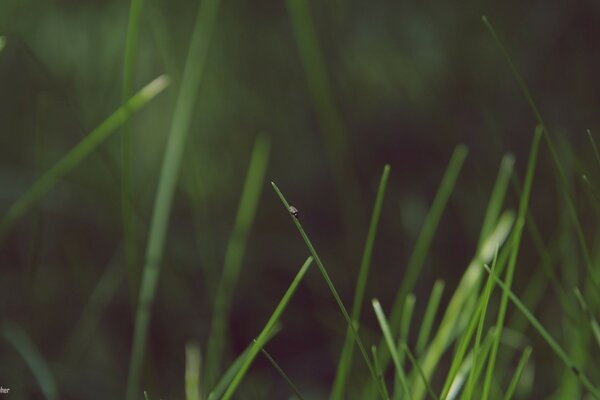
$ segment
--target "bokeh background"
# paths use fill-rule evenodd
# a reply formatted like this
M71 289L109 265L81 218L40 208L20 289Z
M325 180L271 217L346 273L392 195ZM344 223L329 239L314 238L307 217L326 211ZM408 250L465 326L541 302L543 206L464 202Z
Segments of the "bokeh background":
M598 172L585 130L598 131L600 102L600 5L593 1L563 2L312 1L308 3L341 133L332 145L316 107L286 2L264 0L251 2L222 1L197 101L171 215L165 255L150 327L148 352L151 366L144 374L144 386L158 399L183 399L185 344L193 340L206 347L213 298L256 136L263 131L272 142L267 174L233 301L228 359L240 352L258 333L309 252L268 184L273 179L300 212L300 217L346 303L350 305L377 183L385 163L392 167L366 298L377 296L388 311L415 240L455 145L465 144L470 151L416 288L418 316L435 279L446 279L450 293L473 254L486 204L503 154L514 153L517 172L522 178L535 120L502 55L480 20L486 13L515 60L553 134L582 205L590 199L578 177L586 171L593 183ZM0 314L3 321L17 323L51 366L62 399L120 398L124 394L133 328L133 314L125 264L120 198L120 140L118 132L89 156L20 221L0 243ZM40 175L121 104L122 75L129 1L62 1L1 0L0 31L6 42L0 53L0 209L2 213ZM172 77L172 86L132 117L134 181L139 251L144 251L160 167L198 4L197 0L148 0L143 8L134 84L136 90L163 72ZM331 385L346 325L316 268L309 273L283 317L283 330L269 345L270 351L310 398L323 398ZM546 147L542 147L531 206L547 242L565 222L555 174ZM0 342L0 385L11 388L10 399L42 398L30 370L14 347L5 340ZM286 398L288 389L268 364L259 356L238 398ZM540 260L526 237L516 275L515 292L527 291L527 278ZM541 320L550 326L561 323L555 299L548 295L537 310ZM364 308L365 333L377 327L369 307ZM586 227L597 216L583 205L580 213ZM548 396L552 389L541 384L531 396ZM553 378L540 367L535 378L541 382ZM543 346L536 360L552 359ZM515 194L510 192L507 206L516 208Z

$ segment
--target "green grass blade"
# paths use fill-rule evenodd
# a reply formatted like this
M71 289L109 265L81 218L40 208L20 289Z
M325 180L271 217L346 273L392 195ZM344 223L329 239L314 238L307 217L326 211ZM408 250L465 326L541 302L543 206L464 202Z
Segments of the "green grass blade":
M421 354L429 340L431 331L443 292L445 286L445 282L441 280L437 280L434 284L420 328L418 335L416 346L415 350L417 354Z
M251 348L254 344L253 340L245 349L234 361L227 369L225 373L224 373L215 387L207 396L207 400L213 400L220 399L229 386L234 377L240 369ZM281 328L280 324L276 324L267 337L265 344L275 336L279 332Z
M580 305L586 316L589 322L591 330L598 346L600 347L600 326L594 316L592 312L589 308L582 294L578 288L574 288L574 292Z
M460 171L468 152L467 148L463 145L459 145L455 149L448 165L428 214L424 222L407 265L402 283L398 292L392 308L390 319L391 327L393 331L397 331L400 321L405 297L412 291L428 253L429 248L448 200L453 190Z
M403 349L409 336L412 317L416 300L415 296L411 292L406 298L403 309L398 338L397 349ZM397 389L401 383L396 379L394 390L394 398L399 400L401 392ZM399 354L400 364L404 366L404 357L405 355L403 351L400 351Z
M477 364L480 351L480 345L483 332L483 328L491 294L493 287L493 281L488 275L488 277L482 298L483 308L480 313L475 340L472 352L473 356L473 366L478 365ZM475 383L475 368L472 367L470 371L465 391L466 393L464 398L468 400L471 399ZM491 270L495 271L498 253L498 249L497 248L492 264Z
M385 378L379 362L378 355L377 347L373 344L371 347L371 354L373 358L373 364L378 378L380 382L381 387L383 388L384 394L386 399L389 399L389 393L385 382Z
M351 318L354 325L358 326L363 303L365 290L370 267L374 244L378 225L390 170L390 166L386 165L381 176L369 227L359 271L351 314ZM354 348L354 341L350 329L347 329L345 339L340 358L331 396L331 399L343 399L346 386L347 377L351 368Z
M185 352L186 356L185 383L186 400L200 400L201 398L200 384L201 366L201 353L200 348L197 343L187 343Z
M325 147L341 200L341 206L342 220L345 225L345 229L350 235L355 229L350 225L362 211L360 207L360 195L354 179L354 166L350 159L350 148L345 128L340 111L336 104L327 69L311 14L309 0L287 0L286 2L292 25L292 30L298 47L300 59L304 70L308 88L323 135Z
M539 124L535 130L531 146L527 168L525 181L521 197L520 197L518 214L513 235L512 247L506 273L506 286L510 290L512 283L521 241L522 233L525 223L537 160L537 158L543 127ZM505 318L508 299L507 292L504 292L500 303L500 307L495 327L498 331L494 343L492 347L484 382L482 399L487 400L488 397L499 345Z
M184 148L195 104L207 57L209 46L217 16L220 0L205 0L200 3L185 65L180 88L176 103L158 185L151 222L146 253L146 260L142 274L134 331L126 395L126 400L134 400L139 394L141 371L145 350L152 303L154 299L164 250L170 211Z
M510 179L513 174L514 158L510 153L503 156L494 186L489 200L487 209L484 218L477 248L481 248L484 240L493 229L496 222L500 214Z
M377 377L369 357L354 325L332 281L315 249L300 223L298 218L290 214L289 213L290 205L285 198L282 193L274 182L271 182L273 187L291 218L293 222L296 226L315 261L321 274L329 288L335 300L338 305L343 316L362 355L372 377L378 388L380 395L384 396L383 388L380 387Z
M580 370L558 343L536 318L526 307L516 295L494 274L486 267L486 271L491 274L498 285L506 293L508 297L524 316L528 319L530 323L538 332L554 352L569 369L576 375L579 380L590 392L596 399L600 399L600 390L593 385L584 372Z
M450 388L458 373L467 352L471 339L477 327L476 344L472 352L473 362L471 363L475 364L478 350L479 350L479 342L483 323L494 281L488 277L484 291L478 301L475 312L471 315L468 326L463 336L453 357L449 371L440 396L443 400L447 398ZM493 265L495 267L496 254Z
M232 232L227 245L221 279L215 294L215 300L213 310L213 315L208 338L206 361L206 378L205 383L209 388L215 384L217 376L221 371L221 361L224 356L228 327L228 323L232 299L241 269L247 240L255 215L262 188L267 167L270 149L270 141L265 135L259 135L255 142L250 161Z
M139 260L133 201L134 197L132 170L132 133L131 124L127 121L123 126L121 149L121 204L125 251L129 276L129 282L132 304L135 304L135 295L138 289ZM124 106L133 89L134 73L141 12L144 0L131 0L130 5L128 27L125 49L123 73L122 100Z
M594 266L592 262L582 226L575 205L573 195L568 182L566 174L562 165L555 146L539 110L528 88L512 60L508 52L500 40L494 28L484 15L482 21L490 33L506 60L522 92L535 116L537 123L541 127L544 138L559 176L559 182L569 210L574 226L583 257L585 266L589 274L589 278L594 285L596 290L600 290L600 284L596 279Z
M279 365L267 351L263 348L260 348L262 353L267 359L273 367L286 382L290 388L294 393L300 400L304 400L304 397L300 393L297 387L289 377L283 370Z
M467 377L467 373L473 368L475 369L475 380L478 379L482 372L494 338L494 330L492 327L486 336L485 340L483 341L477 363L474 363L473 354L473 350L466 356L449 390L446 400L452 400L457 397ZM464 398L464 392L463 394L463 400Z
M528 346L524 351L520 359L515 372L506 392L503 400L508 400L512 399L513 395L521 376L523 371L532 352L532 347Z
M0 53L3 50L6 44L6 38L4 36L0 36Z
M149 396L146 391L143 392L145 400L149 400Z
M396 375L399 380L403 391L406 397L410 399L412 398L409 390L406 376L401 364L400 355L398 354L393 336L384 313L378 300L373 298L372 305L384 336L385 341L387 345L396 370Z
M49 400L59 400L59 395L57 386L49 366L40 353L31 339L21 327L11 322L4 322L2 329L2 333L4 337L19 353L25 361L36 379L43 394Z
M436 400L439 398L435 392L426 377L417 359L412 353L408 347L406 343L402 343L402 347L404 351L408 357L413 366L419 375L429 394L432 399Z
M10 207L0 221L0 239L1 241L16 221L41 200L48 191L53 188L62 177L76 167L79 163L102 143L138 110L166 88L169 82L168 78L163 74L148 84L138 92L123 106L118 109L105 120L32 184Z
M285 293L274 311L259 335L251 346L247 355L244 359L240 368L235 375L223 396L221 400L227 400L232 397L244 376L260 350L265 345L270 333L276 324L287 305L307 271L313 260L313 257L308 257Z
M425 375L429 380L441 357L448 347L455 333L455 329L460 316L469 300L479 289L479 284L481 277L481 264L487 262L492 259L494 250L498 245L502 245L509 234L514 220L513 212L507 211L500 216L495 228L483 242L478 253L468 266L451 298L437 330L427 350L421 363ZM425 388L419 380L415 384L414 399L423 399L425 395Z

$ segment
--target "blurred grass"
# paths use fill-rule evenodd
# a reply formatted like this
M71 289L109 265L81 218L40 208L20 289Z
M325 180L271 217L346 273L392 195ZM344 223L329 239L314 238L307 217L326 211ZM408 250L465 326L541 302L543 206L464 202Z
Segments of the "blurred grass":
M170 213L181 160L191 122L192 113L205 66L210 42L219 9L219 0L207 0L200 4L185 66L175 108L155 199L148 239L145 263L142 274L136 313L132 347L127 384L126 399L133 400L140 391L140 376L146 345L148 327L162 261Z

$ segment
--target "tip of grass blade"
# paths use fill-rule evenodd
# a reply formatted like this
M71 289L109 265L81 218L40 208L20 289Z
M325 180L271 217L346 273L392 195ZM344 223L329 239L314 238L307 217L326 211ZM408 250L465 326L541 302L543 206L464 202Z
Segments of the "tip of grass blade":
M165 74L159 76L144 87L140 92L142 96L149 99L152 98L162 91L167 87L168 87L171 81L169 76Z

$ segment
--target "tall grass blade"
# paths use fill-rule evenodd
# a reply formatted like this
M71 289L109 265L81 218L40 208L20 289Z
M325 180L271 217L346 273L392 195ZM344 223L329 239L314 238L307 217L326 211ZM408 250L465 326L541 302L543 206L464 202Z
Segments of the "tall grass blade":
M209 46L218 12L220 0L205 0L200 3L186 61L179 92L176 103L156 194L146 252L146 259L142 275L134 329L132 350L129 369L126 400L133 400L139 395L141 368L143 361L151 312L151 308L155 295L165 243L170 211L182 157L195 103L206 62Z
M139 109L151 100L168 86L170 80L162 74L139 91L123 106L119 108L90 133L55 164L41 176L12 204L6 213L0 220L0 241L2 240L16 221L20 218L31 208L38 203L49 190L53 188L62 177L73 169L112 134Z
M359 271L351 314L352 321L355 326L359 326L359 321L363 303L368 274L369 272L375 239L382 208L385 193L390 170L390 166L386 165L381 176L369 227ZM344 393L349 372L351 368L354 348L354 342L352 334L348 327L345 338L331 395L331 399L340 399L344 398Z
M576 375L579 380L590 392L595 399L600 399L600 391L587 377L584 372L580 370L558 343L521 301L495 274L491 274L490 270L484 266L487 272L490 273L496 282L504 292L506 292L508 297L519 310L529 321L547 343L554 352L569 369Z
M2 334L7 341L17 350L28 366L36 379L40 388L47 400L59 400L59 395L57 386L49 366L42 356L29 336L21 327L14 323L10 322L5 322L2 327Z
M260 350L265 345L270 333L275 326L308 269L314 259L312 257L308 257L280 301L275 310L265 325L258 337L255 339L241 365L224 394L221 400L227 400L232 397L244 376Z
M260 348L261 352L267 359L278 373L286 382L290 388L294 393L300 400L304 400L304 397L300 393L297 387L289 377L283 370L279 365L267 351L263 348Z
M598 346L600 347L600 325L597 321L592 312L588 306L582 294L578 288L574 288L574 292L581 307L587 318L593 335L595 339Z
M524 351L520 359L512 379L504 396L504 400L508 400L512 399L518 383L521 377L523 371L532 352L532 347L528 346Z
M373 364L378 378L381 386L383 389L385 398L389 400L389 394L385 380L384 374L381 368L378 357L378 351L376 346L372 344L371 349L371 354L373 358Z
M270 141L265 135L259 135L255 142L250 161L246 178L232 232L227 245L221 279L215 294L215 300L207 347L206 366L206 386L211 387L215 384L217 376L221 371L221 362L224 357L231 303L242 265L247 240L256 212L258 202L261 194L270 151Z
M512 239L512 247L505 278L507 288L510 290L512 283L521 241L522 233L525 223L537 160L537 158L543 127L539 124L535 130L533 138L526 172L526 176L522 194L520 198L518 214ZM488 397L499 345L505 318L508 299L508 292L504 291L502 296L496 324L497 334L493 345L491 351L483 387L482 399L487 400Z
M420 378L427 389L429 395L432 399L437 400L438 398L437 394L436 394L424 373L418 361L411 351L405 342L401 344L403 350L408 357L411 363L417 372Z
M132 170L132 131L130 122L126 121L123 126L121 149L121 204L125 254L126 254L129 277L129 286L133 306L138 288L137 282L139 278L138 247L136 239L136 231L133 201L134 197ZM133 89L134 74L137 46L139 34L140 17L143 6L144 0L131 0L130 5L128 26L124 58L122 94L122 101L124 106Z
M345 320L360 351L372 377L377 386L379 393L383 398L384 392L380 385L369 357L355 327L332 281L315 249L299 221L299 218L291 214L290 214L292 221L296 226L315 261L321 274L329 288ZM271 182L272 186L279 197L287 212L289 213L290 205L285 198L282 193L274 182Z
M400 382L404 394L408 400L412 398L409 390L406 376L400 360L400 356L397 351L393 335L390 328L384 313L378 300L373 298L372 305L384 336L385 341L387 345L396 370L396 375Z

